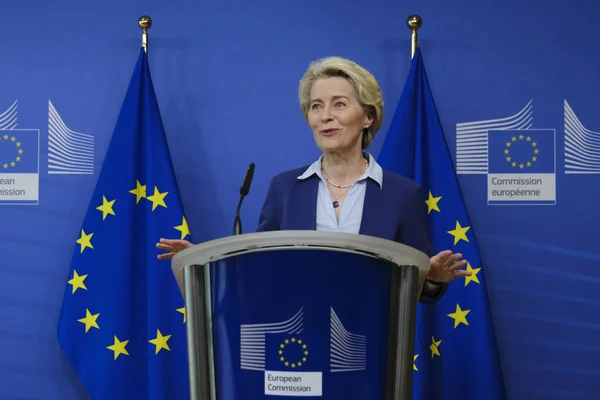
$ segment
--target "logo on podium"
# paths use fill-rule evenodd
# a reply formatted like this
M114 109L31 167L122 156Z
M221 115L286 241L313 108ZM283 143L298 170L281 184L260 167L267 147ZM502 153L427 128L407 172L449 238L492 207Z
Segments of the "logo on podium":
M247 370L264 371L264 389L266 395L291 396L323 396L323 370L334 373L366 370L366 336L351 333L347 331L333 308L329 311L329 335L326 330L308 331L304 329L304 315L302 307L292 318L282 322L255 324L243 324L240 328L241 337L240 341L241 369Z

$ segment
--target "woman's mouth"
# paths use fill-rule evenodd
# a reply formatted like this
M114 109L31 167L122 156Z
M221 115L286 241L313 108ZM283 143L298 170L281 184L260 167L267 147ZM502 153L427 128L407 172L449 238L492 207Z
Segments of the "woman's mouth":
M320 131L321 135L326 136L332 136L338 133L339 131L339 129L333 128L328 128L330 129L325 129Z

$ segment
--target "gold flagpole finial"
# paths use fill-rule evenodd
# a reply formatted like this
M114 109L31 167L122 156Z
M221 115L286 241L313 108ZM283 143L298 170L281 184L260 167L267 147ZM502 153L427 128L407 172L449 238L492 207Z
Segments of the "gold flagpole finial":
M414 55L419 44L417 38L417 31L422 25L422 20L420 16L416 15L411 15L407 20L408 27L412 30L411 45L411 60Z
M142 30L142 46L143 46L146 53L148 52L148 30L152 25L152 19L148 16L141 16L138 21L138 24Z

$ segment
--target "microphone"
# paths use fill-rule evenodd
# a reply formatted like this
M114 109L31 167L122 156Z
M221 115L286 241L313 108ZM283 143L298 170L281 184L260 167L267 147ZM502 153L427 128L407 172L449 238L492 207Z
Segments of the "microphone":
M255 163L250 163L248 168L242 185L240 189L240 199L237 207L235 220L234 225L233 234L238 235L242 233L242 228L240 216L240 212L242 203L244 198L249 192L251 183L253 178L255 167Z

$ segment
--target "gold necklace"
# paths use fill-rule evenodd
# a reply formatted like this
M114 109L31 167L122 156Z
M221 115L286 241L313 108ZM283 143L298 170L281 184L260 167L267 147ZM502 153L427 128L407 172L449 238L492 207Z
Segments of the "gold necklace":
M323 168L321 163L321 171L326 181L333 186L339 188L350 188L356 181L356 180L351 184L347 185L343 185L337 184L329 180L324 172ZM368 167L368 162L367 160L363 158L365 162L365 167L363 171L359 177L363 175L366 171ZM335 208L339 207L339 202L337 199L332 202L333 207Z

